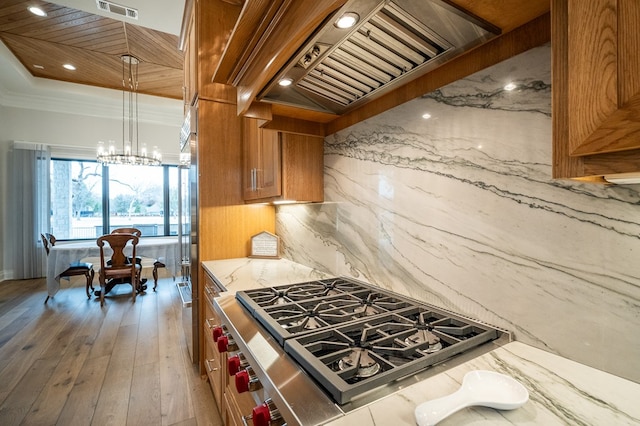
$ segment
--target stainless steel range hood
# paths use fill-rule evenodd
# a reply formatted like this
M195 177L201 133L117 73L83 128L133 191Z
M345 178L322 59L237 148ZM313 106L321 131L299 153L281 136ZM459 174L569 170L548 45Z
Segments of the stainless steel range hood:
M262 101L290 105L325 112L341 114L412 79L421 75L467 50L500 34L499 29L453 6L450 2L439 0L351 0L330 17L276 76L258 97ZM356 13L359 17L358 23L350 29L341 29L334 25L339 16L347 12ZM287 87L279 86L279 81L286 78L293 82Z

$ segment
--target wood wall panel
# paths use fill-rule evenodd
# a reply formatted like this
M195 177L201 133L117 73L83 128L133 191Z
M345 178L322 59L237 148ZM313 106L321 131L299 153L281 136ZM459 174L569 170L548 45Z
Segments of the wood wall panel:
M201 255L201 261L234 258L241 258L250 255L250 237L265 230L275 234L275 209L274 205L254 204L252 205L222 206L205 208L200 209L201 218L200 239L202 247L200 251Z
M220 0L197 0L196 25L198 52L198 66L199 90L200 96L207 98L215 98L220 90L218 82L213 83L213 76L222 56L241 10L239 5Z
M216 65L213 77L213 81L227 84L231 84L245 62L248 58L258 42L260 36L281 5L283 0L246 0L239 14L236 15L237 23L233 29L232 37L224 47L224 53Z
M521 26L535 18L543 15L549 12L550 7L549 1L536 1L502 0L498 1L494 0L447 0L448 3L452 3L469 12L500 28L503 34L511 31Z
M271 120L260 126L265 129L269 129L281 131L289 133L304 135L325 137L325 129L322 123L280 116L273 116Z
M241 119L235 113L235 105L231 104L200 99L198 103L198 145L199 203L201 208L205 208L226 205L243 204L242 191L242 171Z

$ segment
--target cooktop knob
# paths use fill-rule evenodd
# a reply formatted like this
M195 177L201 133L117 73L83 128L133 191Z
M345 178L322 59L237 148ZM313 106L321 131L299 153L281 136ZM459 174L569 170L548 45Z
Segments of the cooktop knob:
M235 375L235 383L237 392L240 393L247 392L249 389L249 383L250 381L248 372L245 370L244 370L237 372Z
M212 335L214 342L217 342L220 337L224 334L224 331L222 327L220 326L216 327L215 326L212 330Z
M257 406L253 408L252 413L252 420L254 426L279 426L284 424L284 421L275 405L271 399L266 399L262 404Z
M226 335L222 335L216 340L218 351L222 353L222 352L226 352L228 351L229 341L228 337Z
M237 355L232 356L228 358L227 363L228 371L230 376L232 376L239 372L242 369L246 368L248 365L248 363L242 354L238 353Z
M216 342L217 344L218 351L222 353L223 352L234 351L238 350L238 346L228 333L219 337Z
M254 407L252 411L252 420L254 426L270 426L270 422L271 420L269 408L266 404L261 404L261 405Z
M235 374L235 378L236 390L240 393L257 390L261 388L260 382L258 378L250 367L248 367L245 369L240 371Z

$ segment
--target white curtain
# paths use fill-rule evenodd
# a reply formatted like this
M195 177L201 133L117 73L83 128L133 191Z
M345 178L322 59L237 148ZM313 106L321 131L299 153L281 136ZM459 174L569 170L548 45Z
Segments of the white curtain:
M10 244L6 249L10 252L13 276L14 279L22 279L42 277L46 275L46 255L40 239L40 233L49 232L50 200L50 151L48 146L23 142L14 142L9 159L10 171L9 202Z

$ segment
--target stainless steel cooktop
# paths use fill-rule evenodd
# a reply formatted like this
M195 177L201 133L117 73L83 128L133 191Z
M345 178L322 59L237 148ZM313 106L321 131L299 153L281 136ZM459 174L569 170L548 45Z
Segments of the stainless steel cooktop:
M504 331L479 322L349 278L342 277L238 292L235 297L268 331L278 343L337 404L345 406L376 389L444 363L455 357L503 336Z

